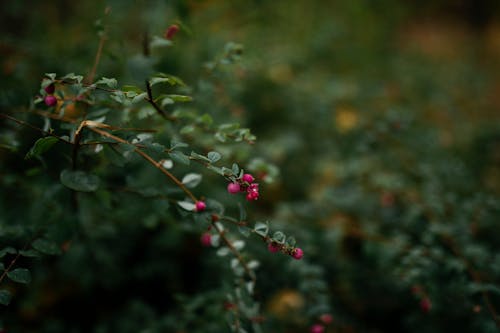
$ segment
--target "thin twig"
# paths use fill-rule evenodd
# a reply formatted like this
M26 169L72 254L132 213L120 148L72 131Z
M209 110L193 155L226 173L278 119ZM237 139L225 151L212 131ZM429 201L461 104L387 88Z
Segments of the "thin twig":
M212 222L213 227L215 228L219 235L226 245L231 251L240 263L249 277L250 277L255 284L256 280L255 274L251 271L246 262L239 252L227 238L224 233L215 222Z
M149 162L155 167L168 177L179 187L195 202L199 201L198 200L189 189L187 189L185 185L171 173L167 170L158 162L146 153L141 150L137 147L135 147L134 151ZM94 132L114 140L120 143L132 145L131 143L119 137L113 135L107 132L91 126L83 126Z
M165 112L160 108L154 100L152 94L151 84L150 84L149 80L147 80L145 81L148 98L145 98L153 107L164 119L168 119L172 120L174 119L169 118Z
M65 143L69 144L73 144L74 143L70 141L52 133L48 131L46 131L42 129L32 125L28 123L10 116L2 113L0 113L0 117L6 118L19 124L40 132L44 134L45 135L54 137Z

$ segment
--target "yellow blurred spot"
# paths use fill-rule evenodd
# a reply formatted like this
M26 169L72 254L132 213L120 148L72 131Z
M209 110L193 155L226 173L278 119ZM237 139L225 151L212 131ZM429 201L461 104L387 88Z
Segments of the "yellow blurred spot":
M276 294L275 293L268 303L268 308L269 312L279 318L285 318L293 315L301 311L304 306L304 299L302 295L298 292L294 290L290 289L279 290Z
M338 107L335 112L335 125L339 131L339 132L344 133L349 131L353 129L357 125L358 121L358 115L355 109L348 107Z
M291 81L293 78L293 74L292 70L288 64L277 64L269 69L268 75L271 80L276 83L285 83Z

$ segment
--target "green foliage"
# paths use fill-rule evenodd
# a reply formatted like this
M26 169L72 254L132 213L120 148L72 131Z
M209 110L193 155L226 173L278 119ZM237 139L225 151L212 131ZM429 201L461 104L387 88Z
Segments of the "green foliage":
M390 0L374 1L208 2L126 1L109 1L111 9L104 12L100 2L90 1L61 6L16 2L2 3L2 70L6 79L0 82L0 305L0 330L38 332L306 332L315 324L328 325L326 332L497 332L500 303L500 259L497 232L500 213L498 85L497 5L476 4L477 13L449 2L416 5ZM252 173L261 190L258 201L246 201L242 174ZM56 107L45 106L46 87L55 85ZM160 36L172 22L182 29L170 41ZM241 183L242 193L228 194L227 185ZM291 258L298 246L305 251L302 261ZM75 307L85 308L85 316L73 316ZM324 323L324 314L332 314L333 322ZM204 202L206 207L197 211L196 202Z

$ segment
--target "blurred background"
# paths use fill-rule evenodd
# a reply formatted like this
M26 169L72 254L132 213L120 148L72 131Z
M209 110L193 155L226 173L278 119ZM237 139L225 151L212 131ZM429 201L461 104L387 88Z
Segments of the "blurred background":
M251 212L253 220L270 220L272 227L294 235L306 254L304 261L290 263L287 257L270 255L261 243L249 241L250 250L260 261L257 290L264 319L263 332L307 332L323 312L334 316L327 332L497 332L500 301L500 250L498 225L500 213L500 2L492 0L428 1L262 1L182 0L174 1L25 1L1 1L0 72L0 111L42 127L41 117L25 114L46 72L88 74L92 66L99 41L97 30L106 25L107 37L96 76L115 77L122 84L141 84L152 70L178 75L189 85L195 101L189 106L210 114L217 120L230 119L252 129L258 139L254 147L227 148L227 161L235 160L256 171L263 161L272 165L273 182L262 185L261 197ZM33 281L27 286L15 287L11 305L0 310L0 325L7 332L227 332L223 295L231 285L227 265L199 244L199 231L175 224L175 217L159 209L154 202L120 194L120 209L107 209L113 200L107 192L88 202L81 213L73 216L65 193L53 183L66 160L55 153L47 155L45 163L24 160L25 154L40 134L2 119L0 123L0 246L25 243L28 232L40 225L59 230L61 239L74 239L62 256L22 259L32 270ZM172 46L153 63L144 56L144 36L161 36L173 22L182 26ZM207 80L206 64L218 57L230 41L244 45L241 62ZM224 182L208 176L202 193L223 199ZM149 167L133 169L138 180L154 183Z

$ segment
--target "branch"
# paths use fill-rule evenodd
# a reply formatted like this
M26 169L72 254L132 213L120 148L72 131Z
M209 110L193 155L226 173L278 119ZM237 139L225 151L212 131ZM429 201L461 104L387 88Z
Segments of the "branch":
M251 278L254 283L256 283L256 279L255 274L251 271L246 262L239 252L227 238L224 233L218 226L215 222L210 223L212 224L218 233L219 235L226 245L231 251L240 263L249 277Z
M199 201L188 188L178 179L171 173L167 170L158 162L146 153L141 150L135 146L134 151L149 162L155 167L168 177L179 187L195 202ZM114 140L120 143L132 145L131 143L119 137L113 135L103 130L93 127L96 124L89 124L87 120L86 122L82 122L82 124L79 129L83 129L85 127L94 132ZM101 127L110 128L111 126L103 124Z

